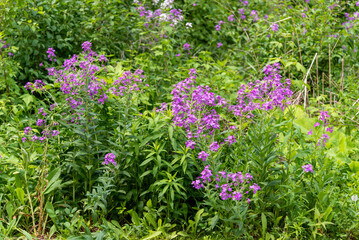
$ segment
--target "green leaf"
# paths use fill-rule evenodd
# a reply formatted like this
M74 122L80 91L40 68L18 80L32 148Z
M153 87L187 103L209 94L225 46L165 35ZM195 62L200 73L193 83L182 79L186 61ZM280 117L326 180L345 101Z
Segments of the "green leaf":
M28 108L28 106L29 104L34 101L34 99L32 95L28 94L25 94L21 96L21 97L25 103Z
M157 231L153 232L149 235L142 239L145 240L146 240L154 238L162 234L162 232L160 231Z
M25 194L22 188L16 188L16 191L15 189L18 199L22 202L20 203L24 204L24 198Z
M45 205L45 208L48 214L54 223L56 223L56 213L54 208L51 202L47 202Z
M267 228L267 219L264 213L261 214L262 226L262 235L264 238Z

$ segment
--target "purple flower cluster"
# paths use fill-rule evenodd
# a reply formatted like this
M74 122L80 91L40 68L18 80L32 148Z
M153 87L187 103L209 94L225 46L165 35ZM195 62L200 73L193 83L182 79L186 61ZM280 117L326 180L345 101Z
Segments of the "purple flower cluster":
M53 48L48 48L47 53L48 55L47 56L50 61L52 61L56 62L56 58L55 51Z
M306 164L308 165L303 165L302 167L305 172L312 172L313 174L313 166L310 164Z
M320 115L319 116L319 120L323 123L323 127L326 128L326 132L328 132L332 133L333 131L333 127L329 127L328 128L330 115L329 116L328 111L321 111ZM324 149L325 146L325 144L329 139L329 138L328 134L324 133L323 133L321 137L318 140L316 145L318 146L322 145ZM320 127L321 123L320 122L316 122L314 125L314 128L319 127ZM313 133L313 129L310 129L308 133L308 135L312 135Z
M251 190L254 194L261 189L259 185L255 183L252 183L253 179L253 176L247 173L243 175L241 172L233 173L227 173L223 171L219 171L215 176L210 169L210 165L207 165L196 180L191 183L195 189L207 188L216 191L220 190L219 197L223 200L230 200L230 199L238 201L242 200L246 196L248 203L250 202L249 195Z
M109 88L108 91L109 92L116 96L122 96L125 94L129 94L140 90L139 85L144 77L142 74L144 70L138 69L133 73L130 72L132 71L125 71L122 76L117 79L117 80L113 82L113 87Z
M215 27L216 30L219 31L221 30L221 25L224 24L224 21L220 20L222 21L219 21L219 22Z
M277 32L279 29L279 25L275 23L274 22L271 26L271 30L274 32Z
M138 7L136 7L137 11L139 12L140 16L141 17L145 18L147 22L144 24L148 27L151 22L155 25L157 25L156 21L163 22L169 22L172 27L176 26L178 23L183 21L182 9L172 9L173 0L164 0L158 9L151 11L147 5L142 5L140 2ZM157 5L159 1L155 1L153 5Z
M101 164L108 165L110 163L114 164L116 167L115 156L113 153L109 153L105 155L104 162Z
M279 107L283 110L288 105L292 103L287 99L290 99L292 95L290 88L291 83L288 78L283 84L281 81L282 77L279 73L280 68L280 64L275 63L272 65L268 65L263 69L265 76L262 81L258 80L256 82L247 84L247 85L242 84L237 94L237 105L233 105L229 107L231 111L233 111L234 115L249 118L253 116L252 111L259 109L267 111Z
M225 107L227 104L225 99L211 92L209 86L195 86L196 73L196 69L190 69L190 77L183 81L181 81L175 85L171 93L173 95L172 104L172 111L174 116L173 120L176 125L185 128L187 132L187 139L204 137L213 134L214 130L220 128L219 121L220 117L215 108L216 107Z
M45 88L44 89L45 83L40 80L35 80L35 82L33 83L29 82L28 81L24 87L28 90L32 90L32 93L37 90L38 91L43 91Z

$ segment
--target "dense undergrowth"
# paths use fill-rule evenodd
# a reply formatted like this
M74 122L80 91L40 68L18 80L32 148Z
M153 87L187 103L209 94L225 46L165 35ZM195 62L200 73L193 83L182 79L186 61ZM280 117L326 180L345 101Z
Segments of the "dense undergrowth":
M0 3L0 189L0 238L5 239L309 239L359 239L358 203L359 155L358 41L359 2L349 1L296 0L250 1L183 0L123 1L117 0L51 1L5 0Z

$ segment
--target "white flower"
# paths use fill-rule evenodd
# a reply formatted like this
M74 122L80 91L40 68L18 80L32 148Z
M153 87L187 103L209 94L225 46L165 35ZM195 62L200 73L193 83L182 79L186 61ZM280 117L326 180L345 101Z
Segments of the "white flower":
M186 23L186 28L189 29L187 28L192 28L192 23L188 23L190 22Z
M164 0L163 4L162 2L160 8L163 9L172 8L172 3L175 1L173 0Z
M159 17L159 20L162 21L167 21L168 19L168 15L166 13L162 13Z
M356 195L354 195L351 197L352 201L356 202L358 199L358 195L354 194Z

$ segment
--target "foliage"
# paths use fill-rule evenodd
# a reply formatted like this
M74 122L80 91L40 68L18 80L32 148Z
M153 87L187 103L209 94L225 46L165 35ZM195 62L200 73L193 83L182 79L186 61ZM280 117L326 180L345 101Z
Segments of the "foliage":
M5 0L0 3L0 208L0 238L45 239L265 239L355 239L359 237L358 214L359 139L357 66L357 31L359 2L310 0L300 1L242 1L168 0L120 1L116 0L52 1Z

